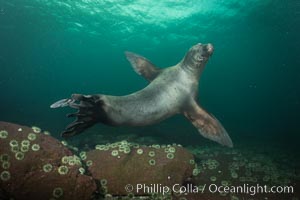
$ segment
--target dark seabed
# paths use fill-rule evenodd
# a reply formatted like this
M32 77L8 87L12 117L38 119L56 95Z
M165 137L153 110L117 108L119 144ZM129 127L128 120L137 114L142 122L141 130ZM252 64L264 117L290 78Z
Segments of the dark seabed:
M156 65L163 68L177 64L191 46L197 43L213 43L215 52L210 59L201 77L199 87L199 100L202 106L219 119L233 140L234 149L227 148L203 138L184 116L175 116L158 124L145 127L111 127L99 124L79 135L67 140L73 152L88 152L98 144L107 144L108 148L114 149L113 143L125 140L129 143L144 145L180 144L195 156L195 163L193 183L199 185L206 183L217 183L223 185L238 185L243 183L277 185L294 185L294 194L273 194L267 198L299 200L300 169L299 150L300 129L299 124L300 114L300 2L296 0L234 0L222 1L216 0L168 1L131 0L0 0L0 121L9 122L31 127L36 126L48 131L58 140L62 140L60 133L70 121L64 114L71 112L70 108L53 110L49 106L57 100L69 97L72 93L124 95L144 88L148 83L140 76L136 74L124 56L124 51L132 51L144 56ZM7 188L4 182L0 180L0 200L15 196ZM227 199L266 199L265 194L250 196L227 194ZM207 194L203 199L214 199L225 198L218 194ZM173 198L202 199L199 195L187 195L181 197L173 196ZM6 169L0 167L0 173ZM104 196L95 195L99 198Z

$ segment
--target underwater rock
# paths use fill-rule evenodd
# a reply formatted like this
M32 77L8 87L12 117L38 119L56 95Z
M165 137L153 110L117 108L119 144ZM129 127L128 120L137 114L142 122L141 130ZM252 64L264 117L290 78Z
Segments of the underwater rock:
M9 199L12 198L19 200L26 199L56 199L73 200L90 199L93 193L96 189L95 183L91 177L84 175L80 173L81 165L80 159L72 154L72 152L59 141L47 134L47 132L41 132L41 128L35 127L31 128L10 123L0 122L0 193L0 197Z
M234 200L249 199L266 199L279 200L288 199L297 200L299 196L299 188L300 182L299 176L288 167L285 172L283 165L276 164L272 158L273 154L278 158L279 154L283 152L278 152L274 149L267 150L267 148L263 146L263 154L258 152L260 147L248 147L230 149L228 148L212 146L213 147L191 146L187 148L195 155L197 162L197 168L194 169L192 183L199 187L199 192L191 192L184 195L187 200L195 200L210 199L216 200L229 199ZM235 188L242 187L239 192L224 192L224 190L216 191L214 185L224 187ZM286 192L268 192L271 186L279 187L278 188L284 187ZM210 185L212 188L213 192L209 190ZM264 190L265 185L268 189ZM255 187L259 186L260 190ZM265 152L271 152L266 154Z
M159 184L171 187L175 184L182 184L192 176L194 165L194 156L181 146L173 145L164 145L140 146L137 144L128 143L127 141L122 141L117 143L102 145L97 145L95 150L87 152L81 152L81 157L83 157L90 173L102 186L102 193L108 193L114 195L141 195L153 193L158 191L142 190L136 190L135 186L138 184L144 184L151 187L154 184ZM126 184L130 184L135 187L129 193L125 189Z

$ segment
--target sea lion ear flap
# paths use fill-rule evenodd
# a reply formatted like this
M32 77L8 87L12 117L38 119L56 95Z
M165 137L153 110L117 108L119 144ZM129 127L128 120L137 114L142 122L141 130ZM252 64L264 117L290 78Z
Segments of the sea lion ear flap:
M130 52L126 51L125 53L126 57L131 64L136 73L142 76L149 81L151 81L155 79L162 70L158 68L147 59L137 54Z

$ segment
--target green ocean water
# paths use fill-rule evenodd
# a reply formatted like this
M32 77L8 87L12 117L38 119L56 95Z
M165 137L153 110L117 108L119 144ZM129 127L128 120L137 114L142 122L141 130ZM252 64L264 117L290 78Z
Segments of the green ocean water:
M217 117L221 121L236 145L247 143L248 139L272 145L275 140L286 147L295 147L299 142L300 81L299 58L300 2L295 0L284 1L278 0L203 0L181 1L172 0L164 1L136 0L29 0L0 0L0 89L1 93L0 120L27 125L36 125L50 131L59 138L59 132L71 121L63 116L72 110L65 109L53 110L49 108L50 104L60 99L68 97L73 93L93 94L97 93L117 95L124 95L144 88L148 83L133 71L124 54L125 50L133 51L146 57L158 66L167 67L178 63L190 47L198 42L214 44L215 51L201 76L199 98L202 106ZM140 128L112 128L100 125L93 130L108 135L127 133L131 132L142 136L159 138L166 142L177 142L181 141L185 144L206 144L210 142L199 135L194 127L183 116L176 116L157 125ZM80 137L88 140L89 133L83 133Z

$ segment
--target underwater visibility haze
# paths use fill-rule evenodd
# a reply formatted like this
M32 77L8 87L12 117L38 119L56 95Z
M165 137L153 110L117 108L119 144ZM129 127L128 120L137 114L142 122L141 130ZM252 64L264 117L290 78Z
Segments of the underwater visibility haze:
M0 89L1 93L0 108L0 121L9 122L31 127L36 126L49 131L55 139L62 140L61 133L71 121L64 116L73 110L69 108L54 110L49 106L57 100L70 97L72 93L89 94L126 95L142 89L148 85L147 81L133 70L124 53L126 51L134 52L145 57L160 68L176 65L182 59L189 48L198 43L213 43L214 51L200 77L198 98L201 106L220 121L230 136L234 145L233 149L227 148L201 137L197 130L186 118L178 115L154 125L141 127L112 127L99 124L67 140L69 145L87 153L97 145L113 144L120 145L118 141L127 140L126 145L155 145L180 144L193 155L198 165L197 170L204 174L202 178L194 174L196 183L207 181L213 182L217 175L198 166L218 166L222 171L233 165L231 158L255 162L257 166L267 166L272 170L251 171L251 176L246 168L244 177L255 177L271 184L299 185L299 152L298 148L300 136L299 116L300 110L300 47L300 2L296 0L283 1L279 0L197 0L185 1L169 0L163 1L147 0L0 0ZM0 182L0 198L3 190L6 198L10 190ZM300 198L295 191L287 199L296 199ZM160 159L148 161L150 165L158 165ZM112 149L112 154L119 155L114 152L115 145L106 148ZM221 178L229 180L228 176L223 174ZM207 197L218 199L219 195L215 195ZM265 175L253 174L264 171ZM181 160L187 159L183 152ZM90 164L84 164L86 171ZM118 191L116 186L110 191ZM227 151L226 157L220 155ZM195 196L186 199L197 199ZM113 195L122 194L117 192Z

